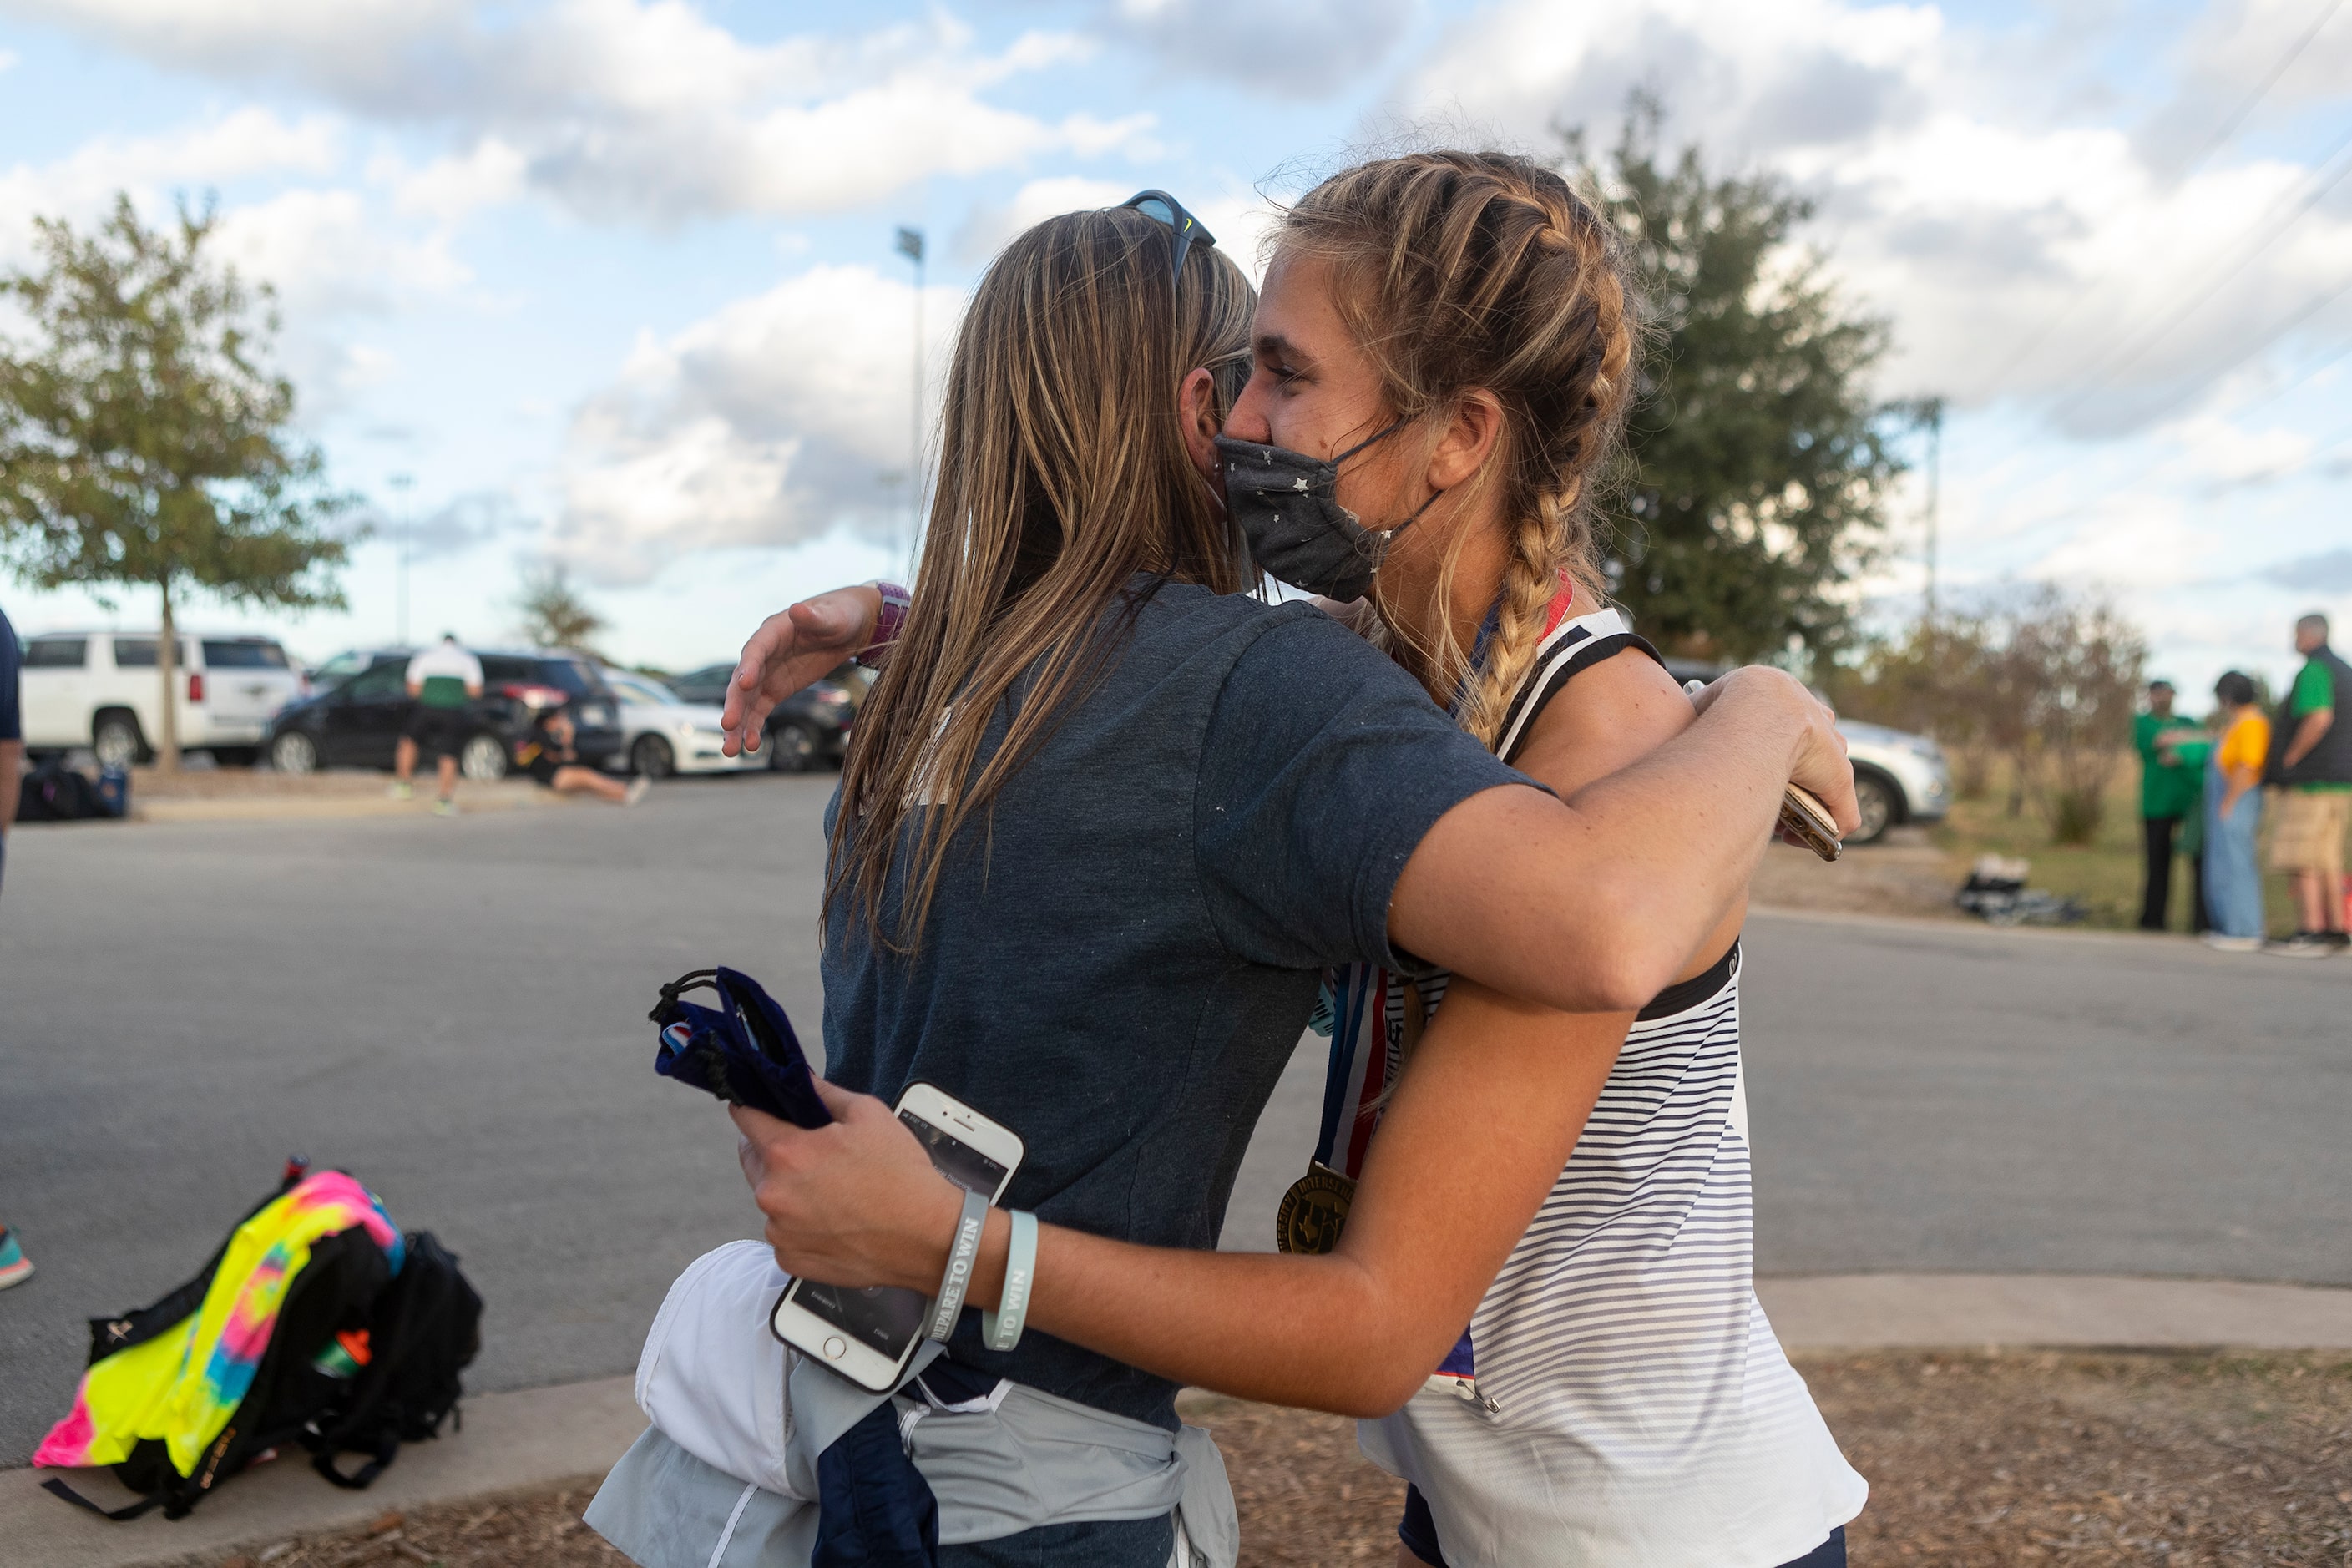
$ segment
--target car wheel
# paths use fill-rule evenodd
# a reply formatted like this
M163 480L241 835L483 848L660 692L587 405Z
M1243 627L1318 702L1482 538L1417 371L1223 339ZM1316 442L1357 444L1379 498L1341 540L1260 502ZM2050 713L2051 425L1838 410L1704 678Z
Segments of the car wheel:
M1861 821L1858 828L1843 841L1849 846L1865 845L1877 841L1895 818L1895 803L1893 786L1874 775L1859 773L1855 778L1855 792Z
M278 773L296 776L310 774L318 771L320 760L317 743L309 734L298 730L289 730L277 736L268 750L271 767Z
M146 749L137 719L131 713L115 710L100 715L94 723L92 734L92 752L101 767L129 767L144 758Z
M775 772L800 773L811 770L815 764L819 749L816 738L806 727L790 720L772 723L763 740L770 768Z
M469 781L482 783L495 782L504 778L509 770L510 758L504 742L495 735L486 732L476 734L466 742L459 753L459 772Z
M632 746L630 754L633 773L653 781L673 776L676 770L674 752L667 741L656 735L641 735Z

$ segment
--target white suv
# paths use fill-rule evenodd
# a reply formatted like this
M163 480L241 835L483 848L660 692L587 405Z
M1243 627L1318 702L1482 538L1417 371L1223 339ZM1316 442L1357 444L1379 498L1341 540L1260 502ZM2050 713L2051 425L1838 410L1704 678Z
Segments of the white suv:
M26 640L20 680L26 748L37 752L90 746L102 764L126 765L147 757L162 732L158 635L152 632L73 631L45 633ZM224 763L254 761L268 719L300 689L299 677L278 641L260 637L182 635L180 641L176 728L182 747L206 750Z

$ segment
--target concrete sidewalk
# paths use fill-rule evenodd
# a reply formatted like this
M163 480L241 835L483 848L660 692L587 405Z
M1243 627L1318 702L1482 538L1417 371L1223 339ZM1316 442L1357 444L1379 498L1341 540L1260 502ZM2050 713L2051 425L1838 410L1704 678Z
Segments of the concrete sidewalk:
M47 1471L0 1471L0 1559L11 1568L148 1568L202 1552L258 1552L291 1537L362 1522L388 1511L579 1484L583 1495L644 1427L627 1376L478 1397L466 1403L464 1430L408 1448L370 1491L350 1492L325 1484L296 1454L236 1479L184 1521L153 1516L113 1525L39 1490ZM1887 1274L1759 1279L1759 1291L1785 1345L1795 1354L1905 1348L2074 1347L2352 1351L2352 1289L2104 1277ZM69 1472L69 1482L102 1506L117 1506L129 1497L102 1472Z
M337 1489L314 1473L299 1450L235 1478L184 1521L164 1521L159 1511L124 1523L110 1522L41 1490L40 1482L58 1474L89 1500L110 1509L133 1500L105 1470L57 1472L20 1469L0 1472L0 1562L11 1568L119 1568L174 1563L193 1553L265 1549L289 1537L363 1522L403 1509L544 1489L575 1479L585 1494L646 1426L627 1376L555 1387L487 1395L465 1401L463 1430L402 1448L394 1464L365 1492Z
M2352 1289L2210 1280L2160 1279L2103 1276L1889 1274L1759 1279L1757 1290L1783 1345L1792 1352L1917 1348L2035 1347L2352 1351Z

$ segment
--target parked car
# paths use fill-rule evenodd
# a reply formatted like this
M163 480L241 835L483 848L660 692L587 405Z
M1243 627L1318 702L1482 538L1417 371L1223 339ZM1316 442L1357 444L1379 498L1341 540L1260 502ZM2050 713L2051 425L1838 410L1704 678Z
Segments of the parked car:
M657 779L681 773L709 773L767 769L770 763L763 751L729 756L723 753L719 708L716 704L683 701L669 687L652 678L607 667L600 672L618 698L622 745L616 756L633 773Z
M27 751L46 752L89 746L102 766L126 766L150 758L162 732L163 695L157 670L161 637L153 631L62 631L33 637L26 643L21 682L22 715ZM182 634L179 642L175 725L182 748L209 752L217 762L250 763L257 756L270 717L299 690L299 679L279 643L266 637Z
M1952 794L1948 765L1937 743L1931 738L1863 721L1841 719L1836 726L1846 742L1853 771L1861 826L1843 841L1850 847L1876 842L1891 826L1939 821L1948 813ZM1675 679L1711 681L1724 673L1724 666L1669 658L1665 666Z
M866 671L846 662L818 680L772 707L766 721L761 753L777 772L803 772L822 764L837 765L843 756L856 706L866 689ZM731 663L706 666L676 678L667 684L682 701L723 705L727 685L737 666Z
M1841 719L1836 728L1846 740L1854 772L1857 803L1862 819L1860 828L1846 839L1847 844L1867 844L1881 837L1889 826L1914 822L1939 822L1948 812L1953 794L1948 762L1934 739L1876 724Z
M588 657L566 651L474 651L484 670L484 694L465 709L471 730L459 751L459 770L468 779L486 782L502 777L514 766L515 753L540 712L570 702L576 732L575 748L583 763L601 767L620 752L619 701ZM273 767L288 773L306 773L329 765L389 768L415 700L406 691L405 672L414 649L350 650L310 672L310 693L283 707L269 725L265 746Z

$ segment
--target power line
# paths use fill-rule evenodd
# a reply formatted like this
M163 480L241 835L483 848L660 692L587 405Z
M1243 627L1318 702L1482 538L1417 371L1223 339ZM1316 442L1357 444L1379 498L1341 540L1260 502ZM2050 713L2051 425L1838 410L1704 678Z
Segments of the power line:
M2062 416L2080 406L2116 373L2130 366L2263 254L2352 172L2352 160L2347 160L2331 174L2316 182L2290 211L2251 246L2121 356L2095 366L2085 384L2053 412ZM2352 130L2347 130L2318 162L2319 172L2352 144Z
M2226 144L2343 4L2343 0L2326 0L2317 16L2194 157L2183 167L2178 178L2184 182ZM2026 362L2100 287L2095 279L2084 284L2065 305L2039 329L2023 339L2015 353L1989 379L1997 384Z

